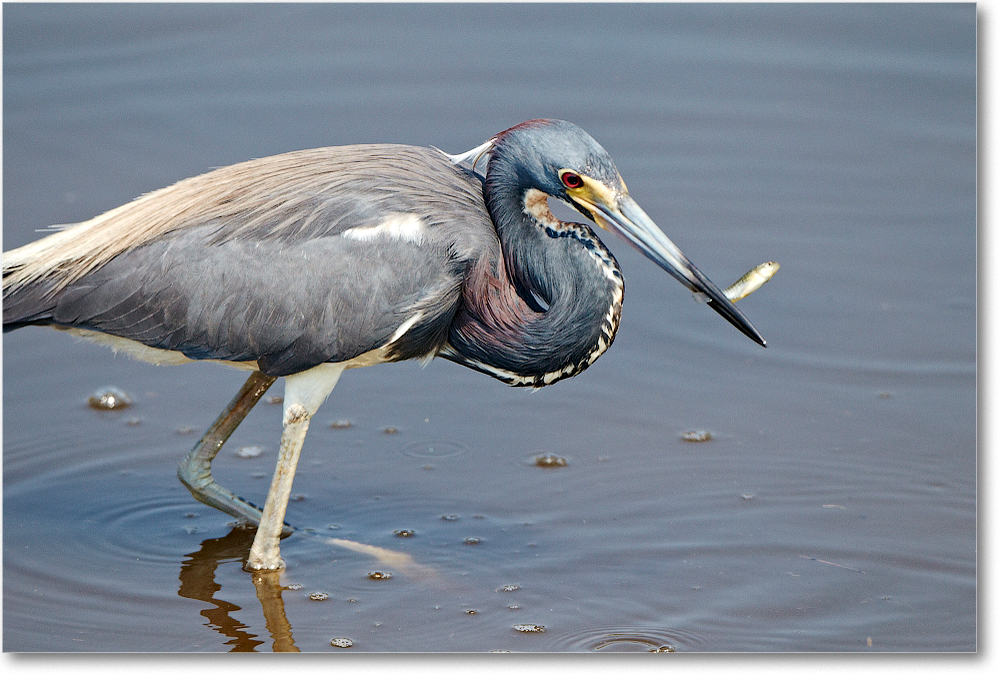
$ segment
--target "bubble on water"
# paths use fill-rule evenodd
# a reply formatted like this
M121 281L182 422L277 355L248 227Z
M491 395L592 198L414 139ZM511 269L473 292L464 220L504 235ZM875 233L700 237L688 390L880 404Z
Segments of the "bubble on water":
M712 433L706 430L688 430L680 434L680 437L683 441L695 443L708 441L712 439Z
M545 631L545 627L543 625L533 624L516 624L512 627L516 631L524 633L542 633Z
M99 410L117 410L125 408L132 405L133 399L127 394L119 388L112 386L108 386L97 389L89 396L87 401L90 407Z
M392 578L392 574L388 572L378 571L373 571L368 573L367 578L374 580L387 580Z
M445 521L455 521L459 520L460 516L452 514L446 514L448 515L443 515L442 514L441 519Z
M339 419L341 420L336 420L330 423L329 427L333 429L347 429L352 427L353 425L352 421L345 419Z
M250 459L257 458L263 455L264 451L264 447L253 445L248 446L244 446L237 449L233 454L236 457L242 459Z
M470 545L478 545L482 542L481 538L475 537L468 537L463 540L463 544Z
M534 457L534 464L539 467L548 468L558 468L567 466L567 460L563 457L552 454L545 454Z
M513 584L507 584L495 590L498 592L512 592L517 590L520 588L519 585Z
M329 599L329 594L325 592L314 592L308 595L308 599L315 601L324 601Z
M353 646L353 641L348 638L340 637L338 638L333 638L330 643L333 647L342 648L349 648Z
M415 531L408 529L400 529L394 531L394 536L402 538L407 538L415 536Z

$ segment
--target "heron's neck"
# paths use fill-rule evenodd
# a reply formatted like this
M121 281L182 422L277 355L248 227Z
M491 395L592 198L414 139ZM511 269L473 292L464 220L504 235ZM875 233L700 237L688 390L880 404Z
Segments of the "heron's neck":
M623 277L613 256L586 225L561 222L550 213L543 193L510 181L488 181L484 195L499 238L501 254L493 260L481 259L470 273L463 291L463 304L452 326L449 349L441 355L517 386L543 386L574 375L587 368L610 346L617 330L623 298Z

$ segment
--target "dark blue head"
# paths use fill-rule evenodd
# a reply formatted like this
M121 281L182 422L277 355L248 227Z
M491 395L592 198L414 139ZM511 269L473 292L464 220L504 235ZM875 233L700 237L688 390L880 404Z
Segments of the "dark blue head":
M577 125L559 120L531 120L515 126L495 136L488 150L491 154L486 177L486 191L511 209L530 211L525 201L535 189L564 202L598 224L602 228L621 236L694 292L707 298L712 307L746 335L762 345L766 345L759 333L716 285L706 278L666 236L632 199L613 161L605 149Z
M627 192L617 168L607 151L585 131L576 125L562 120L531 120L515 126L497 135L493 141L491 163L504 163L518 178L519 188L536 188L579 209L572 199L569 191L578 186L565 172L592 179L618 194ZM499 172L510 177L511 171Z

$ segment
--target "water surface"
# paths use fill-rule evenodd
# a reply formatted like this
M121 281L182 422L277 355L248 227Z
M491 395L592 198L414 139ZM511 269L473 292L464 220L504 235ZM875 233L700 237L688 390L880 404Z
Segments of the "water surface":
M976 66L974 5L246 6L4 5L4 250L24 244L49 224L81 221L144 193L217 166L300 148L358 142L408 142L461 152L525 118L558 117L581 124L610 151L637 201L706 274L724 286L761 261L781 262L779 276L740 305L770 342L766 351L751 343L628 246L609 240L625 272L627 288L621 331L610 352L578 378L532 394L444 362L385 366L347 373L310 430L287 518L304 530L281 545L289 569L277 589L240 569L251 536L192 499L174 476L176 464L242 383L242 374L214 365L153 368L42 328L7 333L3 343L4 651L12 651L824 651L968 651L976 649ZM254 501L265 495L280 433L280 406L262 403L239 429L216 462L219 481ZM93 411L86 397L103 385L116 385L136 399L125 411ZM408 553L415 567L391 565L329 542L332 537ZM562 456L566 467L538 467L534 457ZM708 442L686 442L683 432L709 430ZM256 458L236 456L247 445L264 449Z

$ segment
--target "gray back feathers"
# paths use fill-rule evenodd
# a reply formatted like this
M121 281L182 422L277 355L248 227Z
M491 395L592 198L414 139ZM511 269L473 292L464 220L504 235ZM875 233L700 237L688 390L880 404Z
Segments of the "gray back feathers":
M494 228L484 208L480 180L458 168L437 150L406 146L367 145L306 150L225 167L148 194L124 206L4 255L4 328L31 323L49 323L95 330L197 358L256 362L264 373L281 376L327 361L344 361L386 345L401 325L415 317L408 340L401 340L386 357L393 359L433 356L445 341L467 270L475 259L500 255Z
M4 330L30 324L52 324L105 334L188 357L250 363L269 376L289 375L326 362L351 361L353 365L441 355L516 385L542 386L582 371L609 346L617 327L622 297L622 279L615 260L585 225L541 223L525 209L528 188L561 196L555 162L565 159L598 164L609 179L618 177L610 158L585 132L568 123L533 121L504 132L476 151L493 153L485 181L436 149L397 145L360 145L306 150L245 162L185 180L3 255Z
M304 150L240 163L181 181L169 187L154 191L110 211L3 255L3 285L5 290L48 279L57 290L103 265L116 256L184 228L214 223L217 228L214 242L250 236L263 239L300 237L305 231L329 235L400 210L444 224L456 211L464 215L482 211L481 189L460 174L444 155L432 149L394 145L359 145Z

